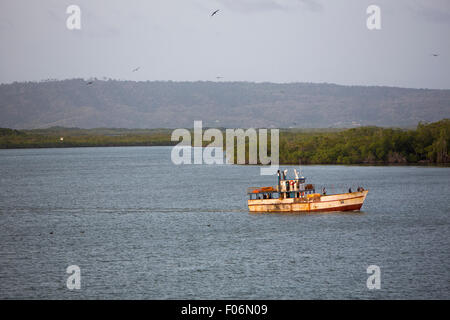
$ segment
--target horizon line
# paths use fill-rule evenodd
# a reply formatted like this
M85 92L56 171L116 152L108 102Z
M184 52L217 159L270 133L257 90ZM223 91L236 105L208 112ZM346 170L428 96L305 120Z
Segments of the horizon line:
M389 85L374 85L352 84L342 84L331 82L312 82L300 81L284 82L262 81L232 80L223 80L219 81L209 80L132 80L128 79L106 78L100 79L96 77L89 78L70 78L58 79L52 78L37 80L30 80L6 82L0 82L0 86L18 84L26 84L30 83L34 84L56 82L60 82L77 80L82 81L89 81L106 82L110 81L121 82L148 83L146 82L184 83L203 83L226 84L234 84L238 83L245 84L263 84L286 85L306 84L313 85L331 85L345 87L362 87L367 88L371 87L378 88L386 88L416 90L439 90L441 91L450 90L450 88L438 88L416 87L408 87Z

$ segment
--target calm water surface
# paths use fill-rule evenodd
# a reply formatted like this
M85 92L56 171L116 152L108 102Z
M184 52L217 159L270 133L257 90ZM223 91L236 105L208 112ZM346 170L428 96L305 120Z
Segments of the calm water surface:
M339 192L362 185L370 191L361 213L296 214L249 214L246 205L246 190L247 186L274 185L276 180L274 176L260 176L257 166L199 165L174 166L170 160L171 147L125 147L111 148L0 150L0 298L35 298L78 299L82 298L143 299L307 299L315 298L398 299L450 298L450 233L450 169L433 167L303 166L303 173L309 181L319 186L326 185L329 192ZM66 286L66 267L77 264L81 269L81 290L69 291ZM366 268L373 263L381 268L381 290L368 290Z

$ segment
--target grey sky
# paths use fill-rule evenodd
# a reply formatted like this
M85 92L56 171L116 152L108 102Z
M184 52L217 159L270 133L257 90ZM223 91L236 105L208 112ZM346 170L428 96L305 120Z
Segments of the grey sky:
M31 81L53 78L57 79L101 77L135 80L169 80L180 81L215 80L219 76L221 81L294 82L328 82L352 85L383 85L422 88L450 88L450 1L446 0L258 0L44 0L37 1L20 0L0 0L0 82ZM72 4L79 5L82 11L82 28L79 32L66 29L66 7ZM381 7L382 30L372 32L366 28L366 9L371 3ZM209 15L216 9L221 9L213 18ZM132 72L139 65L140 71Z

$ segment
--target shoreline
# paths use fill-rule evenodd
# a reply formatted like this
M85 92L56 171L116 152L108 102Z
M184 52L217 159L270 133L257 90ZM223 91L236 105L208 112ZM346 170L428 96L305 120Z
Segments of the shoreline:
M341 163L304 163L300 166L357 166L363 167L388 166L394 167L403 166L434 167L450 167L450 163L414 162L399 163L387 162L362 162L360 163L343 164ZM102 148L125 147L173 147L178 143L175 143L171 145L165 144L155 144L143 145L139 144L133 145L100 145L78 146L62 146L22 147L18 146L10 147L1 147L0 145L0 150L22 150L45 149L70 149L93 148ZM281 162L278 166L298 166L298 163ZM235 164L233 165L254 166L265 166L260 164Z
M385 165L446 166L450 165L450 119L444 119L434 123L419 123L416 129L412 130L372 127L363 127L334 132L321 131L317 132L299 132L295 130L284 129L280 132L277 145L279 157L275 160L282 165L312 164L323 165L353 165L368 166ZM132 129L108 128L86 129L53 127L48 129L26 130L22 131L0 127L0 149L60 148L103 147L129 147L176 146L182 142L193 143L192 136L186 141L176 136L172 139L173 132L169 129ZM250 147L258 149L260 141L250 138L252 133L243 133L249 138L244 138L246 161L242 160L243 164L248 161ZM210 142L202 141L202 146L209 146ZM222 128L221 135L225 134Z

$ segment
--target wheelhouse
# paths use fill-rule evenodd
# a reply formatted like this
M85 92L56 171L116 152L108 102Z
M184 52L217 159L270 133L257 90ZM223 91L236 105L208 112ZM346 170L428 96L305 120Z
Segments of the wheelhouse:
M247 193L249 197L249 200L272 199L281 199L294 198L307 199L311 197L311 195L315 194L315 188L313 184L306 184L306 178L302 176L300 178L295 170L296 178L294 179L286 179L286 171L282 172L278 171L278 185L269 187L254 187L248 188Z

